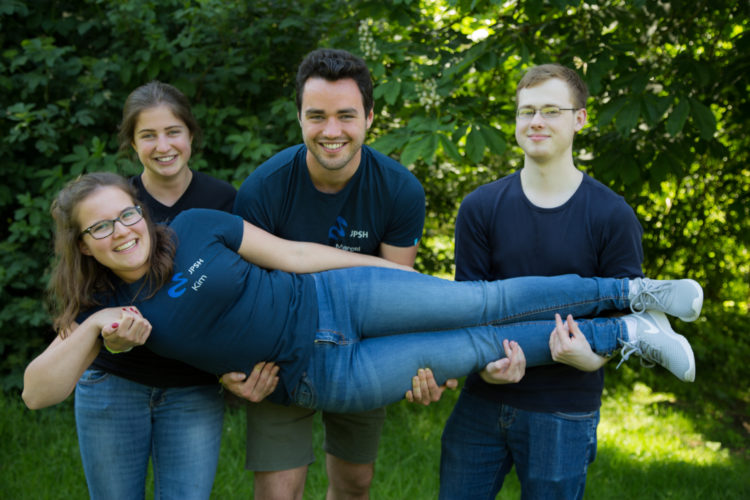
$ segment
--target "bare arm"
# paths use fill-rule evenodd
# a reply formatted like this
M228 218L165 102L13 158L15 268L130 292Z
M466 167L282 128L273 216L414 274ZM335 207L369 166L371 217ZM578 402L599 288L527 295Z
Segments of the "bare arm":
M143 344L150 334L151 326L134 308L106 308L92 315L79 325L74 322L69 332L64 338L58 335L45 350L28 365L24 374L24 386L22 396L29 409L39 409L59 403L71 394L79 378L96 357L101 347L100 335L104 337L112 350L124 350L134 346Z
M315 243L305 242L298 242L279 238L245 221L242 242L238 252L244 259L257 265L269 269L276 269L288 272L301 273L310 273L328 270L360 266L371 266L392 268L406 270L413 270L409 267L378 257L346 251Z

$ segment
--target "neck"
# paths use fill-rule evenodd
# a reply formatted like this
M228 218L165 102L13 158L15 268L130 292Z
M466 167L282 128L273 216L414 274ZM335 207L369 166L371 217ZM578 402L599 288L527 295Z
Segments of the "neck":
M575 166L570 156L563 161L540 163L531 160L527 157L520 175L524 193L533 204L543 208L553 208L564 204L575 193L583 179L583 174Z
M155 199L165 206L171 206L175 204L186 191L192 179L192 172L189 168L185 168L184 172L172 177L162 178L158 178L145 171L141 174L141 179L147 192Z
M359 167L361 158L361 151L346 165L339 169L328 169L318 164L317 161L308 151L307 160L307 167L312 183L317 190L323 193L334 194L345 188L348 183L356 173Z

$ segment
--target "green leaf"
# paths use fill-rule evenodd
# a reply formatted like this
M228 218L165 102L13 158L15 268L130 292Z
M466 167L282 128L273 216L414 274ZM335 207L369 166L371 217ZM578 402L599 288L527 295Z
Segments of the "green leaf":
M503 135L496 129L489 125L483 124L478 128L486 144L490 151L498 155L504 154L507 145Z
M622 136L629 133L632 129L636 127L640 113L640 102L636 100L631 100L625 104L616 117L615 122L615 126Z
M441 146L443 150L446 154L448 156L456 162L459 163L463 161L463 157L461 156L457 147L450 139L442 134L438 134L439 141Z
M689 106L687 98L680 98L677 105L673 109L668 118L666 124L666 130L669 135L674 136L678 134L683 128L689 113Z
M700 133L702 139L709 140L713 138L714 133L716 130L716 120L711 110L696 99L690 98L689 103L690 101L691 114Z
M476 127L472 127L471 131L468 135L466 141L466 148L469 159L474 163L479 163L483 158L486 145L485 140L481 132Z

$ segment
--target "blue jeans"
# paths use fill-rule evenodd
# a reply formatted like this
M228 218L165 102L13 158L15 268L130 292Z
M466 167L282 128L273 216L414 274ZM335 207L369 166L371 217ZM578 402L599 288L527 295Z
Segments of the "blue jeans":
M442 438L440 477L440 500L493 500L501 489L506 475L514 464L521 484L522 500L570 500L583 498L588 465L595 459L597 445L596 430L599 420L599 412L544 413L521 410L480 397L464 390L445 427Z
M82 461L91 499L114 500L143 499L149 458L151 456L154 475L154 499L209 499L216 470L222 431L224 401L218 385L165 388L149 387L99 370L89 369L80 378L75 391L75 417Z
M628 279L584 278L573 275L554 277L525 277L492 282L454 282L416 273L378 268L360 267L314 274L319 312L314 351L307 371L294 392L294 405L339 412L355 412L380 407L403 398L418 368L430 366L439 382L483 369L487 363L504 356L502 341L506 339L518 341L524 351L528 367L552 363L548 342L554 326L554 313L594 316L605 311L627 309ZM607 318L578 322L595 353L610 355L618 346L618 339L623 338L624 324L621 319Z

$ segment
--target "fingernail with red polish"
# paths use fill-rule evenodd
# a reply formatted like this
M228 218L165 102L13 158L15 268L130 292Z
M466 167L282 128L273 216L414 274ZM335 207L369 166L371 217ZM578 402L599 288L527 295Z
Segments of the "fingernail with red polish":
M118 328L119 324L120 323L114 322L116 323L112 323L111 327L114 329Z

